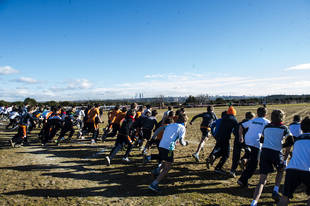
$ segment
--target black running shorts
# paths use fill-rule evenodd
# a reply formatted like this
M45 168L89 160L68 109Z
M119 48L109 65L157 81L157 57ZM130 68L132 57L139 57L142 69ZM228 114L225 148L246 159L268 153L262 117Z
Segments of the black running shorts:
M173 157L174 157L173 151L171 151L167 149L159 147L159 155L162 161L163 160L167 162L173 163L174 159Z
M283 169L285 165L284 162L283 154L279 151L274 150L266 148L263 148L261 153L260 160L260 174L266 174L271 173L274 171L274 167L278 170L279 170Z
M293 169L287 169L286 172L283 195L287 196L289 198L293 198L293 194L296 188L302 183L305 185L306 189L306 193L309 197L310 193L310 172Z

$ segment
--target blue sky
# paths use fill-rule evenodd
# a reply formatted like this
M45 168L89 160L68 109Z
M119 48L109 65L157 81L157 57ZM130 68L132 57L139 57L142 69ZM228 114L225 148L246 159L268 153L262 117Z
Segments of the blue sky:
M25 1L13 0L0 0L0 80L3 86L0 87L0 98L11 101L22 100L28 96L41 100L74 100L124 98L132 97L141 92L147 97L162 95L167 96L177 96L206 94L213 95L244 95L297 94L309 93L310 87L310 9L310 1L272 0L250 1L242 0L227 1L195 0L109 0L29 0Z

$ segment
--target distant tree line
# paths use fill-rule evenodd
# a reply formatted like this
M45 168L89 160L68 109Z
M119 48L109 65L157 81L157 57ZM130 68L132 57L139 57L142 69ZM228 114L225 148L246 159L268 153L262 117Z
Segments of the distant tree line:
M8 102L0 99L0 106L17 105L17 106L28 105L35 105L42 106L46 105L53 106L84 106L97 103L100 105L106 105L106 106L119 104L120 105L128 105L132 103L132 102L136 102L140 105L146 105L148 104L154 107L164 107L168 106L181 107L179 106L192 107L203 106L211 104L212 105L226 105L231 102L234 105L238 105L242 106L248 105L271 104L282 104L305 103L310 103L310 95L273 95L262 97L256 97L248 98L250 97L238 98L229 98L219 97L215 98L206 94L197 96L189 95L183 102L175 101L165 101L165 97L161 95L160 97L150 98L146 101L145 99L134 99L112 100L101 100L79 101L53 101L39 102L34 99L29 97L22 101Z

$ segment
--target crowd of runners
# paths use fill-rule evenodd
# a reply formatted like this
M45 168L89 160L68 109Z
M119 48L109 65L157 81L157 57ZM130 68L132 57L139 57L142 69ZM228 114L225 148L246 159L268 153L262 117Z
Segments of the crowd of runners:
M189 121L184 108L175 111L170 106L160 121L156 117L158 112L150 106L139 106L134 103L127 107L116 106L108 112L108 122L100 137L99 123L103 123L102 118L103 111L98 104L86 107L73 108L53 107L35 107L31 106L19 107L0 107L0 118L6 117L10 121L6 128L17 126L18 132L9 141L12 147L29 145L28 135L36 127L41 130L38 136L42 146L47 146L53 141L58 145L66 142L70 142L75 132L74 125L78 128L77 137L82 140L86 135L91 134L90 143L94 144L99 141L103 142L108 138L115 138L115 145L105 158L107 166L111 165L117 153L124 149L126 150L122 160L129 163L131 150L135 147L139 148L143 157L143 163L146 164L152 160L156 160L158 164L151 172L155 180L149 185L149 189L156 193L160 192L159 184L166 176L174 163L174 151L177 145L185 146L189 144L185 139L186 130L196 119L201 118L200 130L202 135L196 151L192 156L196 162L201 161L199 155L205 143L212 135L217 142L205 161L207 170L219 159L214 168L215 173L236 177L236 171L239 165L242 171L237 183L242 187L248 187L248 181L254 174L258 166L260 177L256 187L251 205L257 205L267 179L268 175L276 170L275 184L271 197L280 205L288 205L290 199L298 186L303 183L307 194L310 195L310 118L305 116L302 120L299 115L295 115L293 121L290 125L284 125L285 115L282 110L272 110L270 121L266 117L268 111L266 107L259 107L256 114L249 112L245 112L245 119L240 122L236 121L236 109L230 105L227 110L223 111L219 119L215 114L212 106L208 106L206 112L196 115ZM233 133L234 137L231 168L228 174L222 169L230 154L230 140ZM285 170L284 195L280 196L279 187ZM310 197L306 203L310 206ZM157 152L152 149L157 147Z

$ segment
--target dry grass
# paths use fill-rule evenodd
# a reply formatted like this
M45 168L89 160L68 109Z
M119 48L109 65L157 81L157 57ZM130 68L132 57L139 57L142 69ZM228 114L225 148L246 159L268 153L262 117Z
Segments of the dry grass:
M166 205L249 205L258 177L257 173L249 182L251 186L247 189L239 188L234 179L214 174L213 169L207 170L204 163L195 163L191 155L195 150L201 135L199 128L200 122L198 118L192 126L188 125L186 138L191 144L187 147L178 147L175 156L175 163L167 178L161 185L162 191L161 195L154 195L148 191L147 186L153 181L149 173L156 163L154 162L145 166L142 165L140 153L136 148L132 153L132 163L126 164L121 161L119 156L113 160L110 167L105 166L102 155L94 155L103 149L110 150L114 142L110 141L92 146L86 142L69 144L58 147L52 145L47 148L42 148L35 142L37 130L32 135L33 146L12 149L8 148L5 139L13 135L11 133L0 131L0 165L0 205ZM287 114L287 122L292 121L293 114L309 115L310 104L299 105L283 105L267 106L271 114L271 109L283 109ZM270 176L260 201L261 205L272 205L271 193L273 186L275 173ZM257 107L237 107L237 118L240 122L247 111L256 111ZM299 191L295 195L292 205L304 205L307 196ZM214 139L210 138L200 157L204 160L214 145ZM187 113L190 119L196 114L204 111L206 109L186 109ZM216 108L215 110L218 117L225 108ZM224 166L228 171L232 163L230 159ZM124 154L123 150L120 155ZM157 152L154 148L153 152Z

